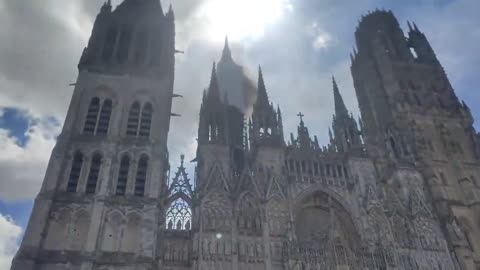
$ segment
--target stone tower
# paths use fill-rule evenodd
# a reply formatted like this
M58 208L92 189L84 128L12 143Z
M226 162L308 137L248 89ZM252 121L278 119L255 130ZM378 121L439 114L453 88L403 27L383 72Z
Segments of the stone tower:
M389 11L376 11L363 18L356 31L357 51L352 56L352 74L364 124L363 131L366 147L378 170L380 179L387 187L393 184L395 178L410 172L421 174L423 180L419 183L433 203L435 215L439 218L442 230L446 236L449 249L459 262L461 269L478 269L480 265L480 229L478 223L480 216L478 205L480 201L480 171L478 137L472 125L473 119L468 107L457 98L445 72L435 54L426 37L415 24L408 23L408 37L405 36L393 14Z
M167 172L169 168L167 144L171 112L174 78L175 31L174 14L171 8L165 15L158 0L126 0L113 10L109 0L103 6L95 21L91 37L78 65L79 73L63 129L52 154L41 190L36 199L33 210L21 247L13 261L12 270L105 269L157 269L160 255L159 231L164 225L165 211L163 201L166 192Z

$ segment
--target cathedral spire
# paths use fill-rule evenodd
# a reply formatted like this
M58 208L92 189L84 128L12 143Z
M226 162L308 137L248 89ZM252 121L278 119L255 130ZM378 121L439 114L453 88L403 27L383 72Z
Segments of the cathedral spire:
M208 100L212 99L217 101L221 101L220 92L216 72L216 64L214 61L212 69L210 82L208 90Z
M222 61L229 60L233 60L229 44L228 37L227 35L225 38L224 50L223 48L223 50L221 59Z
M258 87L257 106L269 106L268 93L267 95L266 87L264 82L263 75L261 67L259 67L258 84L257 88Z
M343 116L349 117L348 116L348 111L341 95L336 81L334 76L332 76L333 90L334 94L335 112L336 117L339 118Z

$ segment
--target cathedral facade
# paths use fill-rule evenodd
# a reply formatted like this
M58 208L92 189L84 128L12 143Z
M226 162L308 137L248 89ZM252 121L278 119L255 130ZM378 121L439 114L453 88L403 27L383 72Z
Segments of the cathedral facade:
M362 17L355 34L357 49L351 55L351 70L361 113L361 121L356 121L345 105L335 78L332 83L335 112L328 145L322 147L315 136L311 136L301 113L297 133L285 139L281 109L273 105L267 94L267 81L259 69L254 106L247 117L244 108L253 101L245 96L231 103L225 89L229 82L239 89L250 88L249 82L237 74L241 68L234 61L227 42L220 63L213 66L209 85L203 96L198 126L198 143L195 174L191 177L186 173L185 156L181 156L179 169L171 169L167 146L174 93L175 45L175 16L171 7L166 14L157 0L126 0L113 10L109 0L103 6L95 21L91 37L78 65L79 74L64 126L54 149L21 246L12 263L12 270L299 270L341 269L470 270L480 269L480 137L473 127L473 118L467 105L458 99L428 40L415 24L410 25L406 37L391 11L376 11Z

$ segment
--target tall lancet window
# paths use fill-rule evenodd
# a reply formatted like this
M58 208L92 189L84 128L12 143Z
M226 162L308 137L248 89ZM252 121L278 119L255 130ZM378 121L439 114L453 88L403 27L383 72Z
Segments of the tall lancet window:
M113 104L111 99L107 99L102 103L98 97L93 97L89 105L85 122L83 133L92 135L96 134L101 135L106 135L108 132L109 124L112 112L112 108Z
M139 124L140 114L140 104L139 102L135 102L131 107L129 112L129 116L127 126L127 136L136 136Z
M102 160L102 155L98 153L95 153L91 161L90 169L89 174L87 180L86 189L86 193L89 194L93 194L96 192L97 184L99 176Z
M125 195L127 186L128 178L130 163L130 158L128 155L124 155L121 160L120 165L118 176L116 191L116 195Z
M150 136L150 132L152 119L152 107L151 103L146 103L142 111L141 121L140 125L139 136L144 138L148 138Z
M153 108L151 103L145 103L142 108L139 102L135 102L132 106L130 110L129 115L127 126L127 136L131 137L150 138L151 126L152 122Z
M71 168L66 191L69 192L76 192L83 164L83 160L84 158L82 153L77 151L74 155Z
M94 134L95 132L97 121L98 116L100 108L100 100L98 97L94 97L91 101L88 108L87 115L85 120L84 131L82 131L86 134Z
M134 195L137 196L144 196L145 191L145 187L147 175L148 167L148 157L144 154L140 159L138 163L136 177Z
M108 133L109 124L111 116L112 110L112 100L110 99L106 99L103 104L100 114L99 121L98 120L97 134L104 135Z
M172 181L169 185L169 199L170 205L167 211L166 216L166 228L169 230L190 230L192 225L192 218L191 205L190 205L193 189L185 169L184 164L184 157L182 154L181 159L181 165L178 169Z

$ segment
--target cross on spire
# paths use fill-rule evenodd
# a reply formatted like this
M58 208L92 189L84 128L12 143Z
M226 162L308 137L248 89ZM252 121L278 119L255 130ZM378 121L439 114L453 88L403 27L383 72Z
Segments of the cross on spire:
M296 115L299 117L300 117L301 122L303 122L303 118L305 115L300 112L298 112L300 113Z

